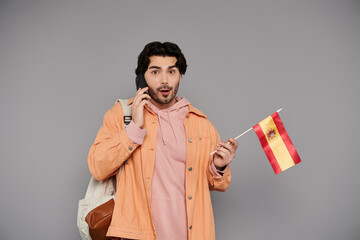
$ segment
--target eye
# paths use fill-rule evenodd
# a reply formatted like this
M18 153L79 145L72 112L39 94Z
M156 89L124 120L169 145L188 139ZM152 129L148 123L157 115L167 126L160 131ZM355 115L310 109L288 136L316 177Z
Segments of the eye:
M169 74L173 74L177 71L173 70L168 71L171 73Z
M158 71L156 70L152 71L151 73L155 75L156 74L158 74Z

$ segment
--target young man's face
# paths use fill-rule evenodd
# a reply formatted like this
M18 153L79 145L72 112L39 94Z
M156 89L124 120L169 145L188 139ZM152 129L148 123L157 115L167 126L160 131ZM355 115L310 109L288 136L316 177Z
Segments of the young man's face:
M181 81L181 75L178 68L175 65L177 61L176 57L162 56L151 56L149 65L147 70L144 75L149 88L149 94L152 99L152 103L161 109L167 108L171 106L176 103L175 97L177 93L180 81Z

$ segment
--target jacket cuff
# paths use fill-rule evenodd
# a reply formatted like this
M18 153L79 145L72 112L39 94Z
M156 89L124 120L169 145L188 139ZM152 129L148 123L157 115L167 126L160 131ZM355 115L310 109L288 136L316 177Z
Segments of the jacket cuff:
M132 121L131 121L129 125L125 128L126 130L126 132L130 140L135 144L141 145L143 142L145 136L147 132L147 130L146 129L142 129Z

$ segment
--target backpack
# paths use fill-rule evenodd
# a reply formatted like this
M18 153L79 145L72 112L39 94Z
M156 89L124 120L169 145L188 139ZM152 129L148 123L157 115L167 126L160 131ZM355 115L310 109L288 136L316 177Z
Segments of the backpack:
M77 225L82 240L95 240L106 239L106 233L111 221L116 191L116 175L102 181L99 181L92 177L91 178L86 191L85 198L81 199L78 204ZM127 106L128 99L117 99L115 103L120 102L124 113L124 118L125 128L131 121L131 106ZM119 170L119 177L121 173L122 165Z

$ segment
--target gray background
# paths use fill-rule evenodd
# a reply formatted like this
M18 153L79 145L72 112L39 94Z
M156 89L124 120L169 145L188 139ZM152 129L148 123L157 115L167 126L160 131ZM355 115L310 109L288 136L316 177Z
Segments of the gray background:
M280 115L291 138L303 162L279 175L275 175L253 131L240 139L237 157L232 163L232 184L225 193L212 192L217 239L335 239L360 239L359 136L360 3L356 1L197 1L33 1L19 1L0 1L0 109L1 113L0 138L1 165L0 170L0 239L80 239L76 226L77 204L84 195L90 176L86 160L89 149L102 122L103 116L117 98L129 98L135 94L134 73L138 55L146 43L157 40L177 42L187 58L189 67L180 87L179 95L187 97L193 104L204 111L216 127L224 140L237 135L263 119L281 107L285 108Z

